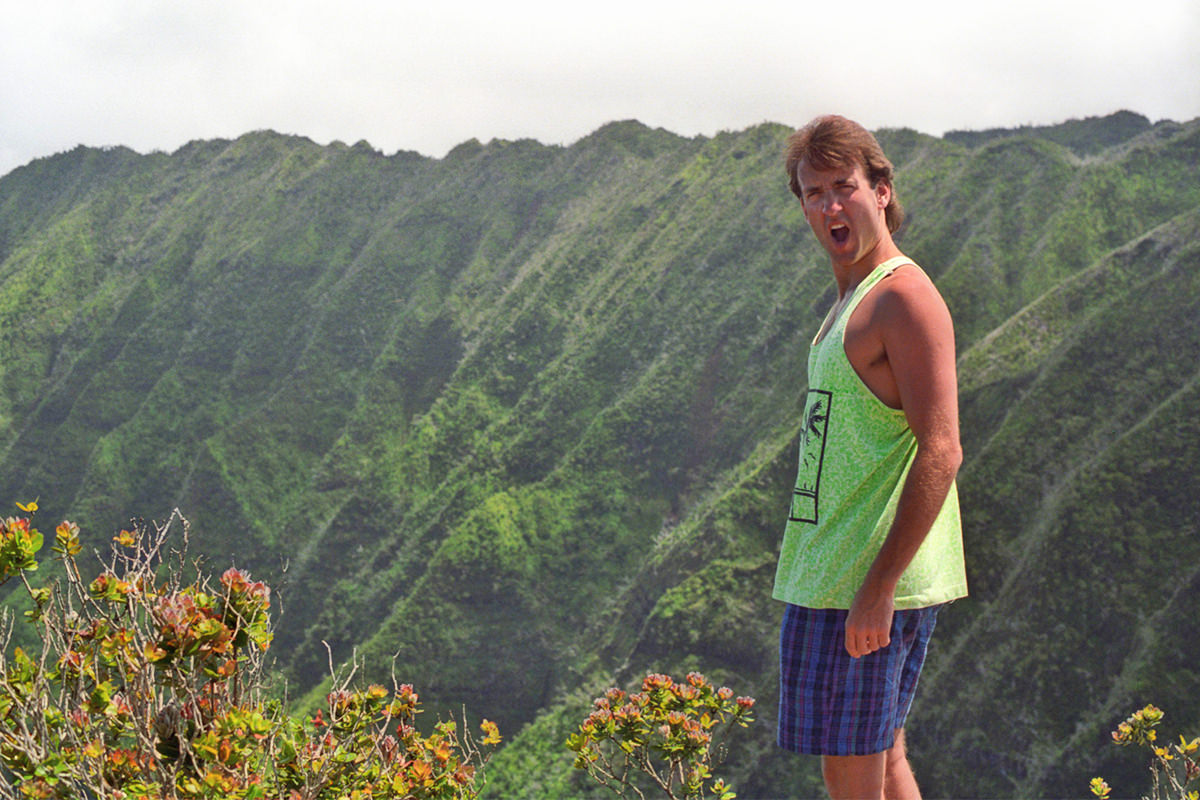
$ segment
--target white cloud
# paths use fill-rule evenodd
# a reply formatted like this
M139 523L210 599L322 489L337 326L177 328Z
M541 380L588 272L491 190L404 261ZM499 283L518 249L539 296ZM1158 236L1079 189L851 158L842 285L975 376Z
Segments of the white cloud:
M366 139L382 150L412 149L438 156L465 139L533 137L547 142L570 142L613 119L634 118L687 135L737 129L769 119L795 125L822 111L837 109L873 127L905 125L936 134L948 129L1051 122L1126 108L1157 118L1190 119L1200 114L1200 9L1194 0L1145 0L1135 9L1114 0L1019 0L979 2L864 0L853 7L786 2L679 2L675 0L617 0L604 4L466 2L218 0L45 0L24 4L8 3L0 35L0 172L79 143L170 150L194 138L231 137L259 127L306 135L320 141Z

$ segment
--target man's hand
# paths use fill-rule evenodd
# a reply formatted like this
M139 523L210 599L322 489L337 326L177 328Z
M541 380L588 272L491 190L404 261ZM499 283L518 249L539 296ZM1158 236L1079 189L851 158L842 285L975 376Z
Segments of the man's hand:
M868 578L856 594L846 619L845 640L846 649L851 657L858 658L888 646L890 642L890 633L894 612L894 590L880 587Z

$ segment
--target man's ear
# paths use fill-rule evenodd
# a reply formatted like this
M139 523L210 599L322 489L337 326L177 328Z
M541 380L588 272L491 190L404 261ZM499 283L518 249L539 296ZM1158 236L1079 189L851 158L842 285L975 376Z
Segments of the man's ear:
M892 188L890 182L883 180L879 180L874 188L877 199L878 207L881 210L885 209L890 203L892 198Z

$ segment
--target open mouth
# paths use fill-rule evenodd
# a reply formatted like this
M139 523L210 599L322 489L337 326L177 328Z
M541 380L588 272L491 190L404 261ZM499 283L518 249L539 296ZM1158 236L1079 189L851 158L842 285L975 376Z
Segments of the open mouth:
M843 224L836 224L830 228L830 234L835 243L839 244L843 244L848 240L849 234L849 228Z

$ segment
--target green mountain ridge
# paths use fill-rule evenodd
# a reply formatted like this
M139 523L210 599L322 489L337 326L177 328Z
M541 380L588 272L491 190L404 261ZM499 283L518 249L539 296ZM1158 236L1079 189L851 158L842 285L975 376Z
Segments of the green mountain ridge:
M78 148L0 177L0 488L12 501L40 496L46 519L71 516L100 547L130 514L159 518L178 506L192 522L192 547L218 565L232 558L272 584L281 603L274 654L294 696L319 701L328 658L363 657L367 674L413 682L433 706L498 719L509 742L490 770L490 797L590 797L560 744L597 691L653 671L698 670L760 699L760 721L731 745L727 770L743 798L817 795L816 765L773 748L776 608L769 590L794 463L806 347L834 293L827 265L787 190L780 157L789 128L772 124L693 139L628 121L610 124L566 148L523 141L465 142L441 160L262 132L190 145L170 154ZM1196 506L1200 121L1155 123L1125 112L1056 126L931 137L909 130L881 130L909 216L900 245L934 277L956 317L965 462L960 478L972 597L945 611L910 725L914 760L929 796L1075 796L1094 773L1139 790L1142 769L1106 743L1108 730L1137 704L1157 702L1180 727L1200 724Z

